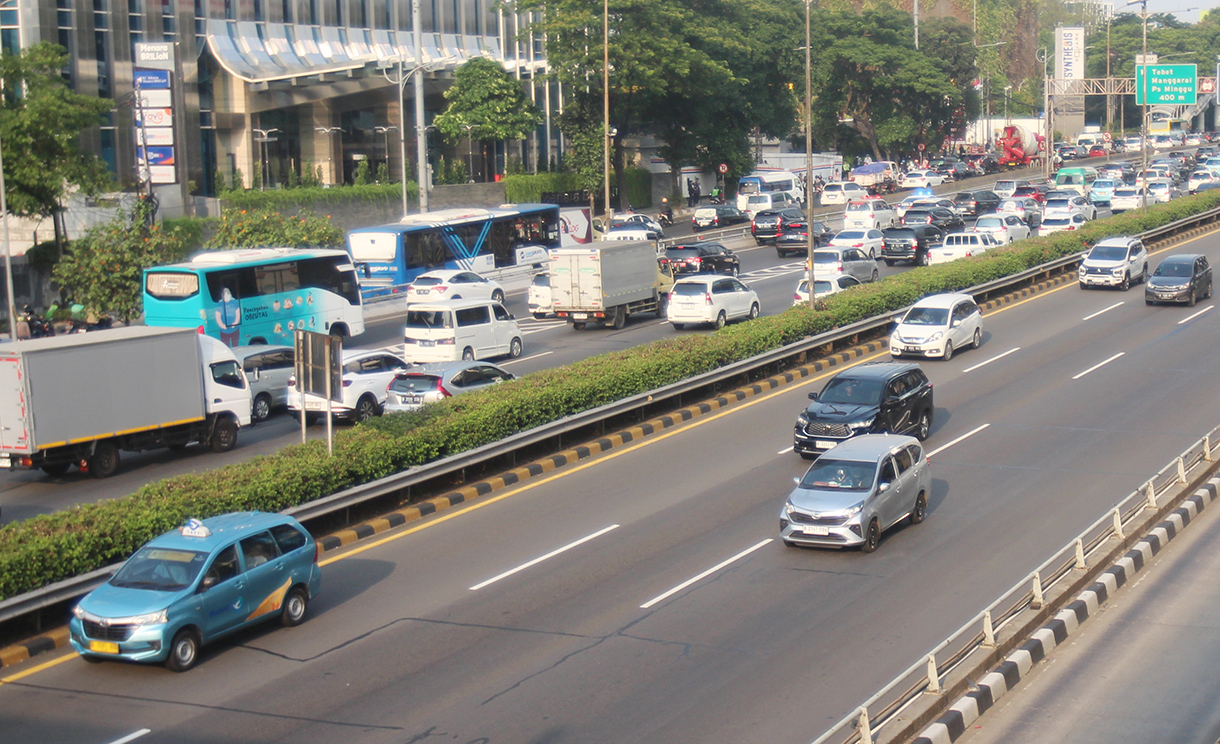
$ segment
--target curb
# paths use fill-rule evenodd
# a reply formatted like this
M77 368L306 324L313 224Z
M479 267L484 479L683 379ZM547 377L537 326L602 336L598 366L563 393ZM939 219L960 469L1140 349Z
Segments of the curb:
M1175 537L1220 494L1220 477L1211 479L1158 524L1073 601L1035 632L1008 657L980 680L978 688L955 701L948 710L922 731L914 740L914 744L949 744L958 740L978 718L1010 691L1058 646L1062 644L1120 588L1130 581Z
M65 625L9 646L0 648L0 669L25 661L33 656L51 651L68 644L69 634L69 628Z

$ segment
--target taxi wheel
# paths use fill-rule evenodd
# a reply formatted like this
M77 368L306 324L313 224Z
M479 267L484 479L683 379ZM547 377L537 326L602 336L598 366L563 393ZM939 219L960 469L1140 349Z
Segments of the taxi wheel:
M306 615L308 600L306 593L301 587L295 587L289 591L284 600L281 613L281 624L285 627L294 627L301 624L304 620Z
M196 633L190 629L182 629L174 637L171 643L169 655L165 663L167 668L175 672L185 672L194 666L197 661L199 648L199 639Z
M880 531L879 521L875 518L870 521L865 534L865 539L861 546L861 551L865 553L873 553L879 545Z

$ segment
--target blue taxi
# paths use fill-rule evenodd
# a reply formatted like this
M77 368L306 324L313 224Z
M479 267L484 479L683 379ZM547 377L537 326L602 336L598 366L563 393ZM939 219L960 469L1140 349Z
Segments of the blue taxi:
M130 557L108 582L89 593L74 607L69 626L71 646L88 662L116 659L165 663L171 671L185 671L195 665L201 646L250 625L277 617L288 628L304 621L307 604L321 588L316 542L296 520L285 515L242 511L203 520L189 520L184 526L153 539Z

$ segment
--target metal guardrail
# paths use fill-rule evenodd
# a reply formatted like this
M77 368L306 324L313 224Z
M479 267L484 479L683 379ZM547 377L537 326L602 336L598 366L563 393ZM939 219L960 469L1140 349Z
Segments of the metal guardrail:
M483 446L389 476L285 511L303 522L322 518L374 499L405 491L434 479L461 473L465 469L498 459L514 452L635 411L641 411L700 389L726 382L755 370L767 368L816 349L888 327L896 312L860 321L664 387L591 409ZM0 623L85 594L108 579L118 569L117 565L62 581L0 602ZM1065 270L1081 260L1082 254L1072 254L1012 275L965 290L979 297L1001 292L1041 275ZM1219 207L1140 234L1148 241L1220 218Z

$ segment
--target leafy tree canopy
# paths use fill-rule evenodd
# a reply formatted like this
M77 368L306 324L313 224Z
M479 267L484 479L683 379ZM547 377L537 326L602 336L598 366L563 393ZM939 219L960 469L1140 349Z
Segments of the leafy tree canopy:
M537 108L526 97L520 82L514 78L499 64L487 58L475 57L456 70L454 83L444 94L449 103L446 111L435 118L434 124L448 139L456 141L469 136L476 140L522 139L541 122L541 116Z

